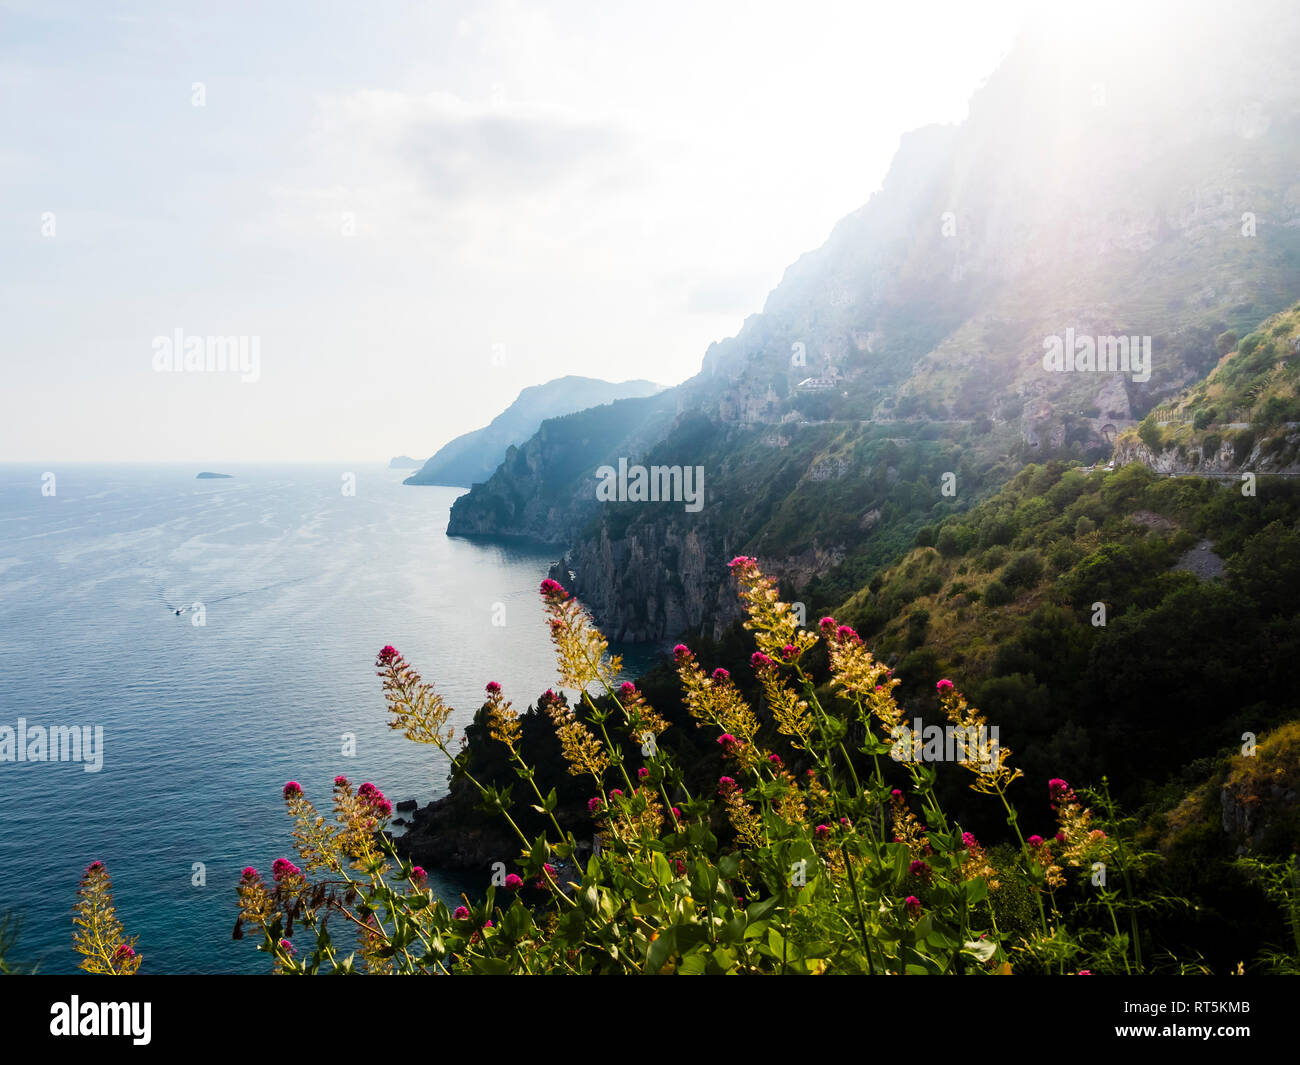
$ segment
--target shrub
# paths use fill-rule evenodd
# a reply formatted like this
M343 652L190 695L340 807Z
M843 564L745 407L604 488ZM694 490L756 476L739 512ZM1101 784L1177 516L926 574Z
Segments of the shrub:
M1011 589L1024 588L1031 588L1038 584L1041 579L1043 571L1043 562L1035 551L1026 551L1018 554L1005 566L1001 574L1001 582Z
M999 607L1013 601L1015 595L1000 581L994 580L987 585L983 593L983 600L988 606Z

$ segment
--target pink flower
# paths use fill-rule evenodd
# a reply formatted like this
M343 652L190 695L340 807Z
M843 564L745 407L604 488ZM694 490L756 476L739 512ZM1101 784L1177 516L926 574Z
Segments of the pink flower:
M903 793L902 793L901 789L896 788L891 790L891 796L894 798L901 798Z
M484 922L483 928L485 929L494 927L493 923L490 919Z
M296 950L291 942L287 938L283 938L279 941L279 945L284 952L292 956L296 953Z
M416 883L420 883L427 880L427 873L423 868L417 865L412 867L410 879Z
M644 780L648 778L650 774L650 770L646 767L643 766L638 769L638 777L640 780Z
M283 797L287 800L294 796L302 795L302 790L301 785L295 781L291 781L286 783L283 789Z
M828 635L838 628L838 623L832 616L824 616L819 623L819 627L824 634Z
M730 676L729 671L721 667L719 667L713 671L712 678L715 681L720 683L729 680Z
M459 920L466 920L469 916L469 911L467 907L463 905L457 907L453 914L453 918Z
M241 874L242 879L249 881L260 881L260 874L256 868L251 866L244 868Z
M838 640L842 642L857 642L859 639L858 635L854 629L846 625L841 625L837 630L836 635Z
M88 874L100 871L104 868L103 863L97 860L91 862L86 868L85 872Z
M954 688L953 682L950 680L945 678L938 681L936 687L939 694L943 695L951 692Z
M624 794L621 789L612 789L609 794L612 796L622 797Z
M636 693L636 685L630 681L624 681L620 687L620 693L625 697L633 697Z
M377 664L381 666L388 666L400 655L392 645L385 645L380 651L377 656Z
M680 859L674 859L674 869L677 875L684 875L686 871L686 864Z
M672 813L673 817L677 820L681 820L682 816L682 813L680 809L676 807L672 807Z
M736 790L737 786L736 781L732 778L728 776L722 776L719 780L719 794L725 796Z
M301 870L290 861L284 858L278 858L273 863L272 870L274 879L278 882L292 876L301 874Z
M787 644L782 649L782 656L788 660L796 658L799 650L795 645Z
M1044 842L1043 837L1035 834L1030 836L1026 841L1031 848L1039 848Z
M930 874L931 870L930 866L925 861L918 859L914 859L909 866L909 875L920 877L926 877Z
M343 788L348 786L349 782L347 777L343 775L339 775L334 778L334 786L338 788Z
M485 689L488 694L495 695L501 693L501 685L495 681L487 682Z
M1077 975L1092 975L1092 972L1089 970L1080 970Z
M594 815L601 811L603 804L603 799L598 796L597 797L593 797L588 800L588 806L589 814Z
M782 758L777 754L774 753L769 755L768 761L778 768L782 766Z
M718 737L717 741L719 745L729 749L737 744L738 742L735 736L729 733L724 733Z
M735 572L745 572L755 565L756 561L753 557L745 556L738 556L728 563L728 568Z
M825 824L818 824L815 829L815 834L816 838L823 839L830 837L831 830L830 826Z
M567 594L559 583L553 579L547 578L541 582L540 591L544 598L557 600L567 598Z
M977 839L969 832L963 832L962 837L963 846L968 849L975 849L979 847Z
M133 948L127 944L121 944L116 949L113 956L115 960L123 960L132 958L136 955Z
M905 906L908 912L913 916L919 916L922 910L921 903L918 897L909 895L905 900Z
M680 661L691 657L691 653L688 647L683 644L677 644L674 648L673 652L676 659Z
M852 828L852 822L846 817L842 817L839 819L841 825L847 828Z
M504 883L505 890L513 892L516 891L523 886L523 881L517 874L511 873L506 876Z
M1074 794L1066 781L1059 778L1054 778L1049 781L1049 800L1053 805L1059 802L1072 802L1075 798Z
M768 667L773 665L773 660L764 653L756 651L751 656L751 666L756 670Z

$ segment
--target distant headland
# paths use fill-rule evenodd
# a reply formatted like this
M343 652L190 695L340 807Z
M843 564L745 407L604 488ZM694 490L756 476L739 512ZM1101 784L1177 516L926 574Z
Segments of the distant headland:
M232 477L233 475L205 471L197 474L196 479L227 479Z

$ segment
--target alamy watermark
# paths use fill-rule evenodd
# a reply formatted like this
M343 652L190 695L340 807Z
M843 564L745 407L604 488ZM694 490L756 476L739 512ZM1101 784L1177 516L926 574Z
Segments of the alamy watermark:
M1066 328L1064 336L1052 335L1045 337L1043 344L1045 351L1042 364L1045 370L1056 372L1117 372L1132 373L1132 380L1137 383L1147 382L1151 375L1151 352L1152 338L1148 336L1095 336L1075 333L1074 328Z
M981 772L995 772L999 764L999 726L924 725L921 718L915 718L910 729L906 724L894 728L891 733L893 743L890 750L891 757L900 762L941 762L976 763Z
M260 336L186 336L181 328L176 328L171 336L161 335L154 337L152 344L153 353L152 365L155 372L174 372L239 373L241 382L254 383L260 379Z
M699 512L703 506L704 484L704 466L657 466L629 465L627 458L621 457L618 461L618 469L606 464L597 468L596 499L602 502L684 502L686 512Z
M104 735L102 726L52 726L48 728L38 725L29 728L25 717L18 717L16 727L0 724L0 762L82 762L84 772L99 772L103 765Z

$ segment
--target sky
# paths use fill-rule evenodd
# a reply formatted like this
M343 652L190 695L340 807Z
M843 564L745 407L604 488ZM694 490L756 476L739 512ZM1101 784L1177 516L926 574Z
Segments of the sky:
M675 384L697 373L708 343L734 334L794 261L879 188L902 133L926 124L961 121L971 95L1011 46L1026 0L931 2L561 2L293 2L119 3L0 0L0 461L252 462L423 459L453 437L487 423L526 386L569 374ZM225 337L244 338L242 369L168 357L188 342L213 355Z

